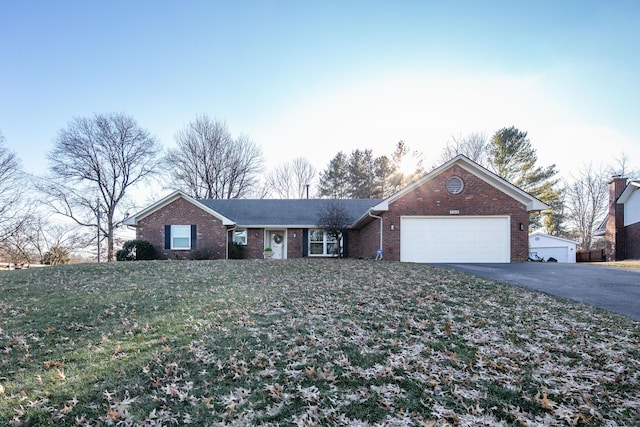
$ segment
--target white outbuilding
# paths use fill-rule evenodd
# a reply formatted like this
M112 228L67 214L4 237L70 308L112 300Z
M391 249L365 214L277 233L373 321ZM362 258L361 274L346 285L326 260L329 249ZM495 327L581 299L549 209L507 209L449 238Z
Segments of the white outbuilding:
M569 263L576 263L576 254L577 242L572 240L567 239L538 232L534 232L529 235L529 257L533 260L540 260L549 261L550 257L558 262Z

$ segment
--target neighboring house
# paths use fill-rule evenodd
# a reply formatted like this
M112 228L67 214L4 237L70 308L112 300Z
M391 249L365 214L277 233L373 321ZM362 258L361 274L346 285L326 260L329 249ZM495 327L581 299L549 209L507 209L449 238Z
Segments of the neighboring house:
M384 200L343 200L339 201L354 220L341 240L343 255L350 257L373 258L381 256L385 259L410 262L519 262L528 260L528 229L530 212L548 209L547 205L467 158L460 155L431 171L418 181ZM177 191L129 218L125 223L137 227L137 238L149 241L158 249L161 258L191 258L195 251L208 251L213 258L228 258L228 242L234 241L245 246L244 257L252 259L261 258L264 247L274 248L274 258L288 258L336 256L339 251L336 241L315 225L320 211L329 203L329 199L265 200L197 200Z
M609 209L607 217L604 219L595 235L605 236L605 255L607 261L613 261L629 259L640 259L640 190L640 181L629 181L624 177L614 176L609 184Z
M576 254L577 242L559 237L545 234L541 232L534 232L529 235L529 246L530 258L534 260L541 259L547 262L551 257L558 262L567 263L576 263Z

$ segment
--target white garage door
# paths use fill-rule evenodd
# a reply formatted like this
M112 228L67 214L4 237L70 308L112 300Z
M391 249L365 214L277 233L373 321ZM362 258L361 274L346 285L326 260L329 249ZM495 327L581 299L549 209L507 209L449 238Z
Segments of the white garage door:
M475 263L510 263L510 218L505 216L493 217L401 217L401 261L405 262L436 263L454 262Z
M536 253L538 257L544 258L545 261L552 257L556 259L559 262L568 263L568 248L564 247L542 247L536 248L530 247L529 253Z

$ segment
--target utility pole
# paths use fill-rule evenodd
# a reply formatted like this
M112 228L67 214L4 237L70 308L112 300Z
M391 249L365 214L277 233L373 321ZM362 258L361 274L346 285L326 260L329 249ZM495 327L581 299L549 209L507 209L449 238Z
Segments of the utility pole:
M100 263L101 250L100 245L100 224L101 214L99 202L98 200L97 207L96 215L97 217L97 262Z

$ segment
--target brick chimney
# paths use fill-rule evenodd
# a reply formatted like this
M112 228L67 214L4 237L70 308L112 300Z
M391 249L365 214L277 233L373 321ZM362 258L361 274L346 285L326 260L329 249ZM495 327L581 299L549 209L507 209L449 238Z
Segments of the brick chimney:
M624 226L624 206L616 203L617 200L627 186L627 179L617 175L612 177L612 179L609 184L609 204L608 217L606 227L605 242L605 252L607 261L625 260L625 249L624 234L623 230Z

